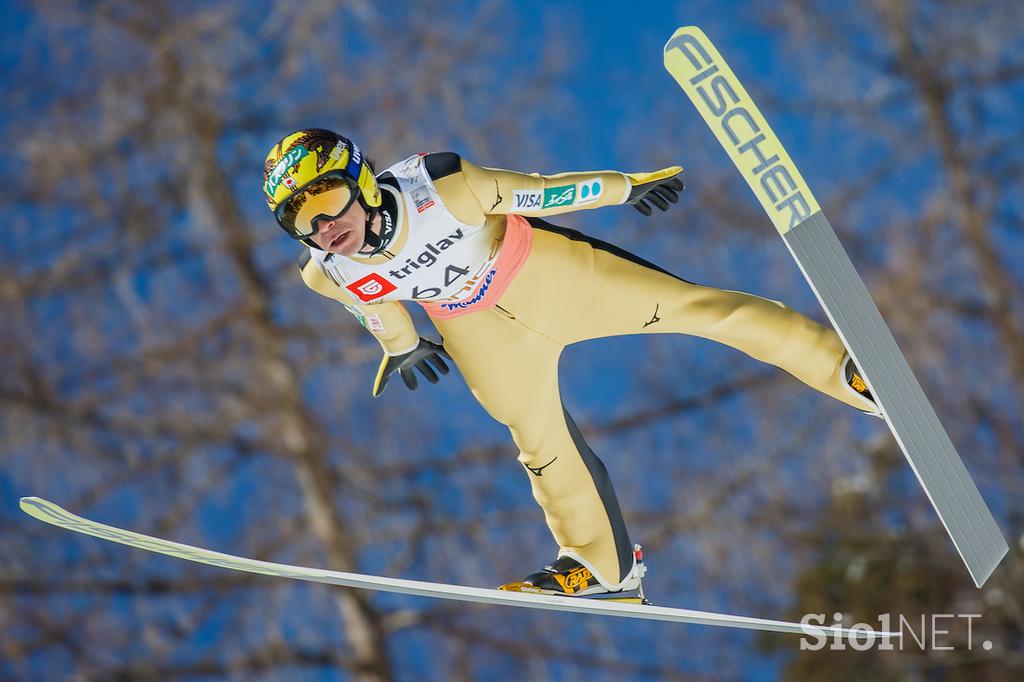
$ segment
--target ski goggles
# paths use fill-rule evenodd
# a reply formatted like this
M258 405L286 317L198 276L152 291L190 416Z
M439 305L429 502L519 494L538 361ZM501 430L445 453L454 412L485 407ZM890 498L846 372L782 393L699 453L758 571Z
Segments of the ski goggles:
M280 226L294 239L303 239L311 237L318 231L318 221L337 219L346 213L359 195L360 190L356 182L345 171L336 171L324 175L300 188L275 209L275 217Z

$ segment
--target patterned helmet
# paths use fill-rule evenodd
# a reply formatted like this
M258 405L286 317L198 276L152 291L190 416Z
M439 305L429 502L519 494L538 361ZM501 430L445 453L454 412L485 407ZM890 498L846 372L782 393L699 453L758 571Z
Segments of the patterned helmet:
M280 226L294 239L305 239L316 233L317 220L321 218L335 218L343 214L357 198L368 211L381 206L381 193L373 172L359 148L348 139L332 131L311 128L297 131L286 136L271 149L266 158L264 172L264 190L266 199Z

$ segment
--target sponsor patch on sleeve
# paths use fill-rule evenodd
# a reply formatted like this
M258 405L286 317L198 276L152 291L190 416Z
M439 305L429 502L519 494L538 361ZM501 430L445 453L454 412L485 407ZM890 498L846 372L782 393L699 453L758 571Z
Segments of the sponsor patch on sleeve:
M513 193L513 211L520 211L536 210L542 208L544 195L542 191L538 190L515 190Z
M592 178L577 184L576 189L576 194L575 205L584 205L598 201L603 192L603 184L599 178Z
M385 332L385 327L379 315L373 314L365 314L359 307L352 305L345 305L345 308L356 318L360 325L374 333L380 334Z
M574 205L576 198L576 184L560 186L544 189L543 208L554 208Z

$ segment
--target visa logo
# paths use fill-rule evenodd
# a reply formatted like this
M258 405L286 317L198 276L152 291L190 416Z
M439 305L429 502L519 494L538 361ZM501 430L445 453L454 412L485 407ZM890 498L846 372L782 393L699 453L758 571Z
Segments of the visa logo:
M513 209L519 211L540 209L543 204L543 192L538 190L516 190L513 194Z

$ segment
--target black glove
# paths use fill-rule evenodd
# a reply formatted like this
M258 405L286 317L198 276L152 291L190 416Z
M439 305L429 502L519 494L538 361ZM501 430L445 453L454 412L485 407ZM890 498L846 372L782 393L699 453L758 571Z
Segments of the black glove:
M648 216L653 213L649 203L663 211L667 211L670 203L678 203L678 192L684 188L684 184L679 177L684 170L678 166L674 166L650 173L625 174L633 186L625 203L632 204L641 214Z
M378 370L373 389L373 397L379 396L387 384L390 377L395 371L399 371L406 386L411 390L415 390L419 384L413 369L417 368L430 383L436 384L440 379L434 369L444 375L449 374L449 368L441 356L451 358L442 346L421 337L418 346L410 352L395 356L385 355Z

